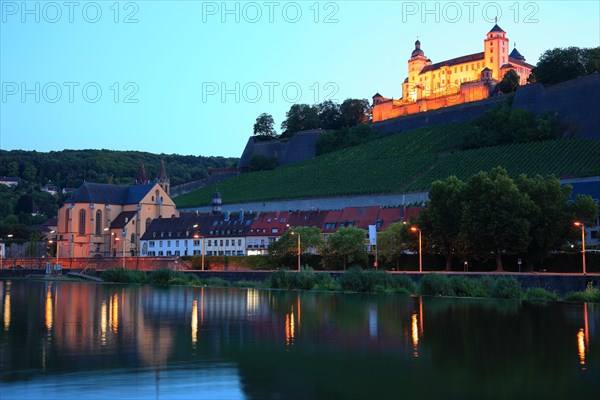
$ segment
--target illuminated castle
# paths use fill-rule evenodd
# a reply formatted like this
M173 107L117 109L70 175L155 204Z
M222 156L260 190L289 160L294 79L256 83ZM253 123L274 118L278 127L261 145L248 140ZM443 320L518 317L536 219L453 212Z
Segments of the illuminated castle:
M424 54L419 39L415 43L415 47L408 62L408 76L402 85L402 98L398 100L383 97L378 92L373 98L373 118L374 122L420 112L483 99L489 97L496 85L509 70L514 70L519 76L521 85L526 84L533 66L525 62L525 58L515 48L508 54L509 42L506 33L496 24L487 34L484 40L484 51L444 61L434 64Z

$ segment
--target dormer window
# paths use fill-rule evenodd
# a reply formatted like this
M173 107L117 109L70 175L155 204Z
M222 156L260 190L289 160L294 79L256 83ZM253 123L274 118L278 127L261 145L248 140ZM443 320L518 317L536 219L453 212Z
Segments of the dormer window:
M162 237L164 237L164 232L161 232L160 235Z
M153 237L156 237L156 232L153 232L152 236L153 234Z

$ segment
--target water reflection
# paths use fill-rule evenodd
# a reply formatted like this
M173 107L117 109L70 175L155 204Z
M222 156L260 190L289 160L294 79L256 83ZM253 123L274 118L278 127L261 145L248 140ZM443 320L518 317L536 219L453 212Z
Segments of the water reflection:
M100 315L101 321L101 344L102 346L106 346L107 342L107 336L108 318L107 313L108 315L108 310L107 306L106 301L107 300L103 299L101 305Z
M488 398L497 396L498 387L503 387L503 397L553 398L582 396L599 390L600 356L592 350L598 347L597 327L600 320L600 309L585 305L582 318L581 305L554 304L543 306L508 301L427 298L403 296L369 296L343 294L183 287L158 288L69 283L20 282L0 283L5 331L0 331L0 386L4 389L10 381L11 395L27 387L29 397L36 397L34 389L48 384L50 378L58 393L76 393L69 374L82 374L82 382L119 380L118 387L140 386L140 391L165 394L168 387L181 397L190 396L191 387L209 390L200 378L225 371L222 387L239 387L247 398L320 398L388 398L402 390L408 398ZM90 397L102 397L101 389L90 386ZM176 377L188 387L166 382ZM578 358L573 352L576 332ZM428 330L424 337L425 310ZM456 385L468 379L470 385ZM433 375L437 384L429 384Z
M3 318L4 324L4 331L8 331L10 327L11 317L11 282L9 281L7 282L6 283L6 289L4 300Z
M118 296L115 292L111 298L110 303L110 311L111 309L110 316L109 316L111 328L114 333L118 333L119 319L119 304L118 300L119 300Z
M191 324L191 338L193 347L195 348L197 340L198 328L198 301L194 299L192 303Z
M53 311L52 286L51 282L48 286L48 287L46 295L45 310L45 325L47 330L50 331L52 330L53 322Z

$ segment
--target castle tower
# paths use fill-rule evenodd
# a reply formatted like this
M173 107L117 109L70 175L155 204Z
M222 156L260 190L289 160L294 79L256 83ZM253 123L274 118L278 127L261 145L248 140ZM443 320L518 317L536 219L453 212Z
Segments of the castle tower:
M501 29L496 23L493 28L488 32L485 40L484 41L484 48L485 66L492 70L492 75L493 79L499 80L502 78L501 73L501 66L506 63L508 63L508 52L509 42L506 36L506 32Z
M167 174L164 162L164 159L161 159L161 163L157 177L157 181L158 183L169 196L170 194L170 179Z
M212 199L212 205L213 209L212 213L215 214L221 214L222 197L220 192L216 191L213 196Z
M415 101L421 98L421 91L416 89L419 84L419 75L422 69L427 65L428 61L427 57L425 57L424 53L421 49L421 44L418 39L415 43L415 49L411 52L411 57L408 61L408 81L403 86L403 99Z
M134 181L134 184L139 185L146 184L148 181L145 169L143 162L142 161L139 168Z

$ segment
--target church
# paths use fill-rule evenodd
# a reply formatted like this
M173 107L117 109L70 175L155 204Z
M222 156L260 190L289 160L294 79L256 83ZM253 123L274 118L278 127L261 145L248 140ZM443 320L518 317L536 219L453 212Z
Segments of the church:
M157 219L179 217L174 201L170 197L170 181L162 160L155 182L148 180L142 163L132 186L84 182L59 209L56 236L58 257L81 257L136 256L140 254L140 239L153 219Z
M513 70L518 74L520 86L525 84L534 66L525 62L525 57L521 55L515 46L509 55L509 41L504 30L495 24L493 28L488 32L484 41L484 51L455 58L433 64L431 60L426 57L419 40L415 41L415 47L408 61L408 76L402 84L402 97L398 100L384 97L378 93L373 98L373 122L381 121L392 118L488 98L493 92L497 84L509 70Z

